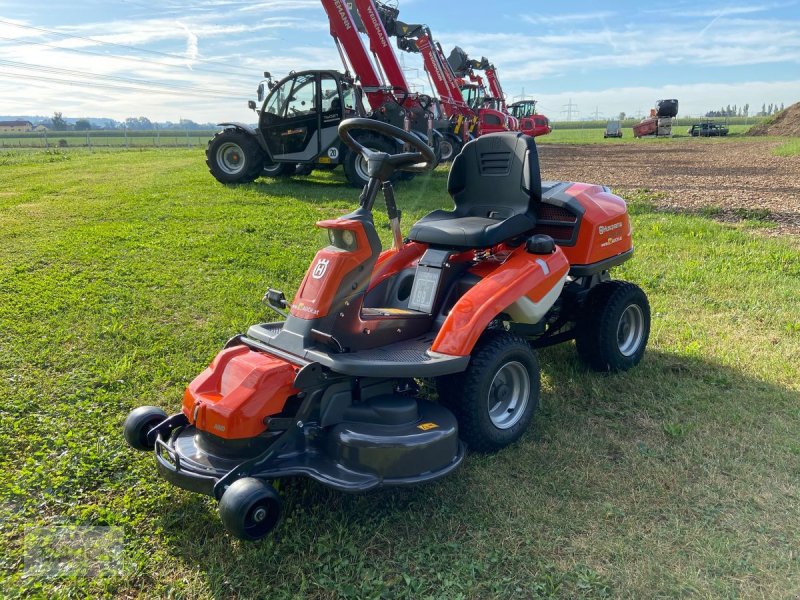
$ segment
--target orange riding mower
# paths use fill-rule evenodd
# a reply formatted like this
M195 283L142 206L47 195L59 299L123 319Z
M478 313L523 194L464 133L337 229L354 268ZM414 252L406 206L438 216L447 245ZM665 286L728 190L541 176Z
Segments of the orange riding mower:
M419 484L448 475L463 461L466 446L478 452L494 451L517 441L530 424L539 403L540 375L535 348L575 339L578 356L599 371L624 371L640 362L648 339L651 314L646 296L635 284L610 279L609 270L632 257L631 227L624 201L600 185L541 181L536 143L525 134L509 132L486 135L466 144L452 165L447 186L455 208L434 211L414 224L404 240L390 176L397 170L421 172L436 161L432 150L416 136L380 121L360 118L342 121L338 132L347 145L366 159L370 178L356 210L340 218L316 223L328 233L329 245L317 252L292 302L271 288L264 299L284 319L251 326L245 334L235 336L185 391L182 410L171 417L157 407L142 406L129 414L124 426L125 439L136 449L154 451L160 475L178 487L215 496L224 526L240 539L257 540L279 523L282 502L270 482L284 476L307 476L342 492L361 492L381 486ZM350 133L357 128L401 140L409 151L392 155L362 147ZM373 208L381 191L394 239L392 248L383 251L373 220ZM420 398L419 379L435 382L439 402Z

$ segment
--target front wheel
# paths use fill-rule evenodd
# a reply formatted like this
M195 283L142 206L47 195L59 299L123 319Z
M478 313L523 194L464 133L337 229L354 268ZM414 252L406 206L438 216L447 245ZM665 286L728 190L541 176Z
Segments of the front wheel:
M270 484L255 478L247 477L237 480L226 489L220 500L218 510L223 524L229 532L237 538L248 541L255 541L264 537L277 526L281 516L282 508L282 502L276 490Z
M459 427L459 435L471 449L483 452L498 450L518 440L529 426L538 407L540 394L540 369L534 352L523 338L505 331L487 331L475 347L468 369L464 373L438 378L437 385L440 401L456 414Z
M255 137L248 133L235 129L226 129L216 134L209 142L206 151L206 163L212 175L222 183L232 183L236 184L252 182L260 175L264 166L265 154Z
M456 136L451 134L448 134L443 136L440 142L441 154L441 163L451 162L460 153L463 146L463 141Z
M155 446L155 435L149 435L152 429L167 418L167 414L162 409L152 406L142 406L131 411L124 422L123 429L123 433L126 440L131 447L137 450L144 451L152 451Z
M650 307L645 293L636 285L628 282L615 280L601 283L590 290L583 308L583 316L578 325L576 336L576 345L579 356L594 370L606 372L615 372L628 370L640 362L645 351L650 331Z

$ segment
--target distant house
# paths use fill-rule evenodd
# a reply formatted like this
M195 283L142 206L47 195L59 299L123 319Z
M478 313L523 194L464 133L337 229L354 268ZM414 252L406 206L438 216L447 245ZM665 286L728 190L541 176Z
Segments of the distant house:
M49 131L47 127L41 124L39 124L35 126L34 125L33 130L35 132L44 132Z
M18 121L0 121L0 133L21 133L33 131L33 124L28 121L16 120Z

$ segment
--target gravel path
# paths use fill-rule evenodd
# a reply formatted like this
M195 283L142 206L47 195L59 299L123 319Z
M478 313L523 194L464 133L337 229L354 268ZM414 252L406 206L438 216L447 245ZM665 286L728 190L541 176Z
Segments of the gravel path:
M704 208L718 220L735 221L754 216L774 221L777 225L767 231L774 233L800 235L800 156L782 157L773 155L772 151L780 143L773 141L740 141L692 140L658 143L591 145L541 145L539 149L543 179L578 181L606 184L620 192L641 189L664 192L658 208L681 211L696 212Z

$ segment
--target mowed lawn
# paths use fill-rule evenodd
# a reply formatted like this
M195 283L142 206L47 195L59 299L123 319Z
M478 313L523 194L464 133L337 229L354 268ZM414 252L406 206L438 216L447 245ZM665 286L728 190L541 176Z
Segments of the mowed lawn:
M764 237L755 222L726 226L703 218L654 212L644 192L631 198L637 256L614 274L642 285L651 299L653 322L649 350L638 369L613 377L590 372L578 361L572 343L539 352L543 375L542 405L530 432L516 445L494 455L469 454L458 473L434 485L348 496L305 480L282 481L286 518L271 538L258 544L236 542L221 528L212 499L175 489L157 476L152 457L126 448L121 425L129 409L147 403L178 411L184 386L210 362L227 338L272 315L259 301L269 285L293 293L322 238L311 224L352 210L358 197L337 172L239 187L221 186L207 173L200 150L0 154L0 593L3 597L282 598L649 598L696 597L791 598L800 593L800 248L796 239ZM23 544L40 526L118 526L124 534L124 560L118 573L88 578L67 565L44 576L25 566ZM397 187L405 227L431 209L449 205L445 169ZM385 216L376 217L384 240L390 240Z

